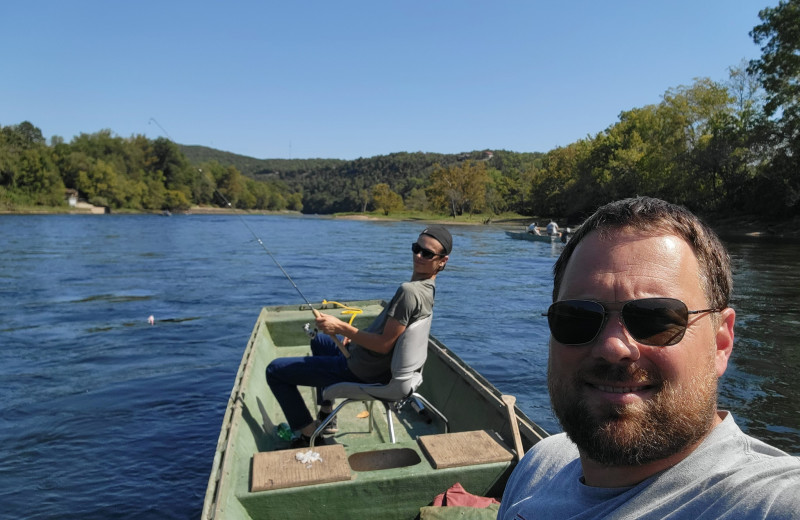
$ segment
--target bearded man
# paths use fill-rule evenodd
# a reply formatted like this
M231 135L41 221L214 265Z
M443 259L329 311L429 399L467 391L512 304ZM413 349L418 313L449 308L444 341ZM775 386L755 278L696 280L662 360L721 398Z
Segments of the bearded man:
M548 383L552 407L565 432L538 442L515 469L506 488L498 519L564 518L793 518L800 510L800 460L743 433L729 412L717 410L717 381L724 373L733 348L735 311L728 306L733 284L728 253L714 232L686 209L654 198L640 197L604 205L582 225L565 247L554 267L553 303L546 314L550 328Z

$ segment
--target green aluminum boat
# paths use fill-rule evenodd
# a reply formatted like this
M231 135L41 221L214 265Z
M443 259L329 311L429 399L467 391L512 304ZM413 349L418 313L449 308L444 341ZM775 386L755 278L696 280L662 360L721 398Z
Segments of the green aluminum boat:
M519 451L525 451L548 434L515 407L513 397L505 396L434 337L429 335L422 382L417 391L425 400L413 399L393 413L396 442L392 443L386 410L379 401L369 415L369 403L354 402L343 407L338 415L338 432L313 448L291 450L275 428L286 420L265 381L265 368L276 357L310 355L309 338L303 326L314 321L311 308L306 305L263 307L246 347L227 406L210 475L202 513L203 520L292 518L413 519L440 494L458 482L471 494L500 498ZM383 309L384 302L377 300L348 302L344 306L362 310L353 317L355 326L364 327ZM326 303L314 307L335 316L342 311L342 304ZM310 409L314 411L314 388L301 388Z

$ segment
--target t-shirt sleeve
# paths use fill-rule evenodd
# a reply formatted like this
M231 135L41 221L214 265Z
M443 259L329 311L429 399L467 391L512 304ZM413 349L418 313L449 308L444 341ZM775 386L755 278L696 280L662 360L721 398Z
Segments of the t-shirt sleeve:
M387 316L392 317L404 326L408 326L412 320L412 318L419 317L420 310L420 306L417 295L410 287L409 285L404 283L398 289L394 297L393 297L387 310Z

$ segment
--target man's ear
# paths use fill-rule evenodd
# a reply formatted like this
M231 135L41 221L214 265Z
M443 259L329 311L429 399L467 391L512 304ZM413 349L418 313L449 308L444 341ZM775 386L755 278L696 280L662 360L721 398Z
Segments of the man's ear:
M717 377L721 377L726 370L728 361L731 355L734 341L735 310L728 307L719 312L719 324L716 333L716 353L715 358Z

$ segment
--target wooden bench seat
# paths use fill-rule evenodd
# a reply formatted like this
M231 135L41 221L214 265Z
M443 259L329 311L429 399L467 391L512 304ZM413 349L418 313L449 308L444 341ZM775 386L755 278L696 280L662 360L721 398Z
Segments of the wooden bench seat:
M339 444L313 447L313 451L319 453L322 460L306 464L297 460L296 453L307 452L310 448L290 449L277 451L256 453L253 457L252 464L252 477L250 490L254 492L347 480L351 480L351 470L344 447Z
M490 430L473 431L421 436L417 440L434 468L439 469L479 464L511 461L514 457L513 453L503 444L496 433Z

